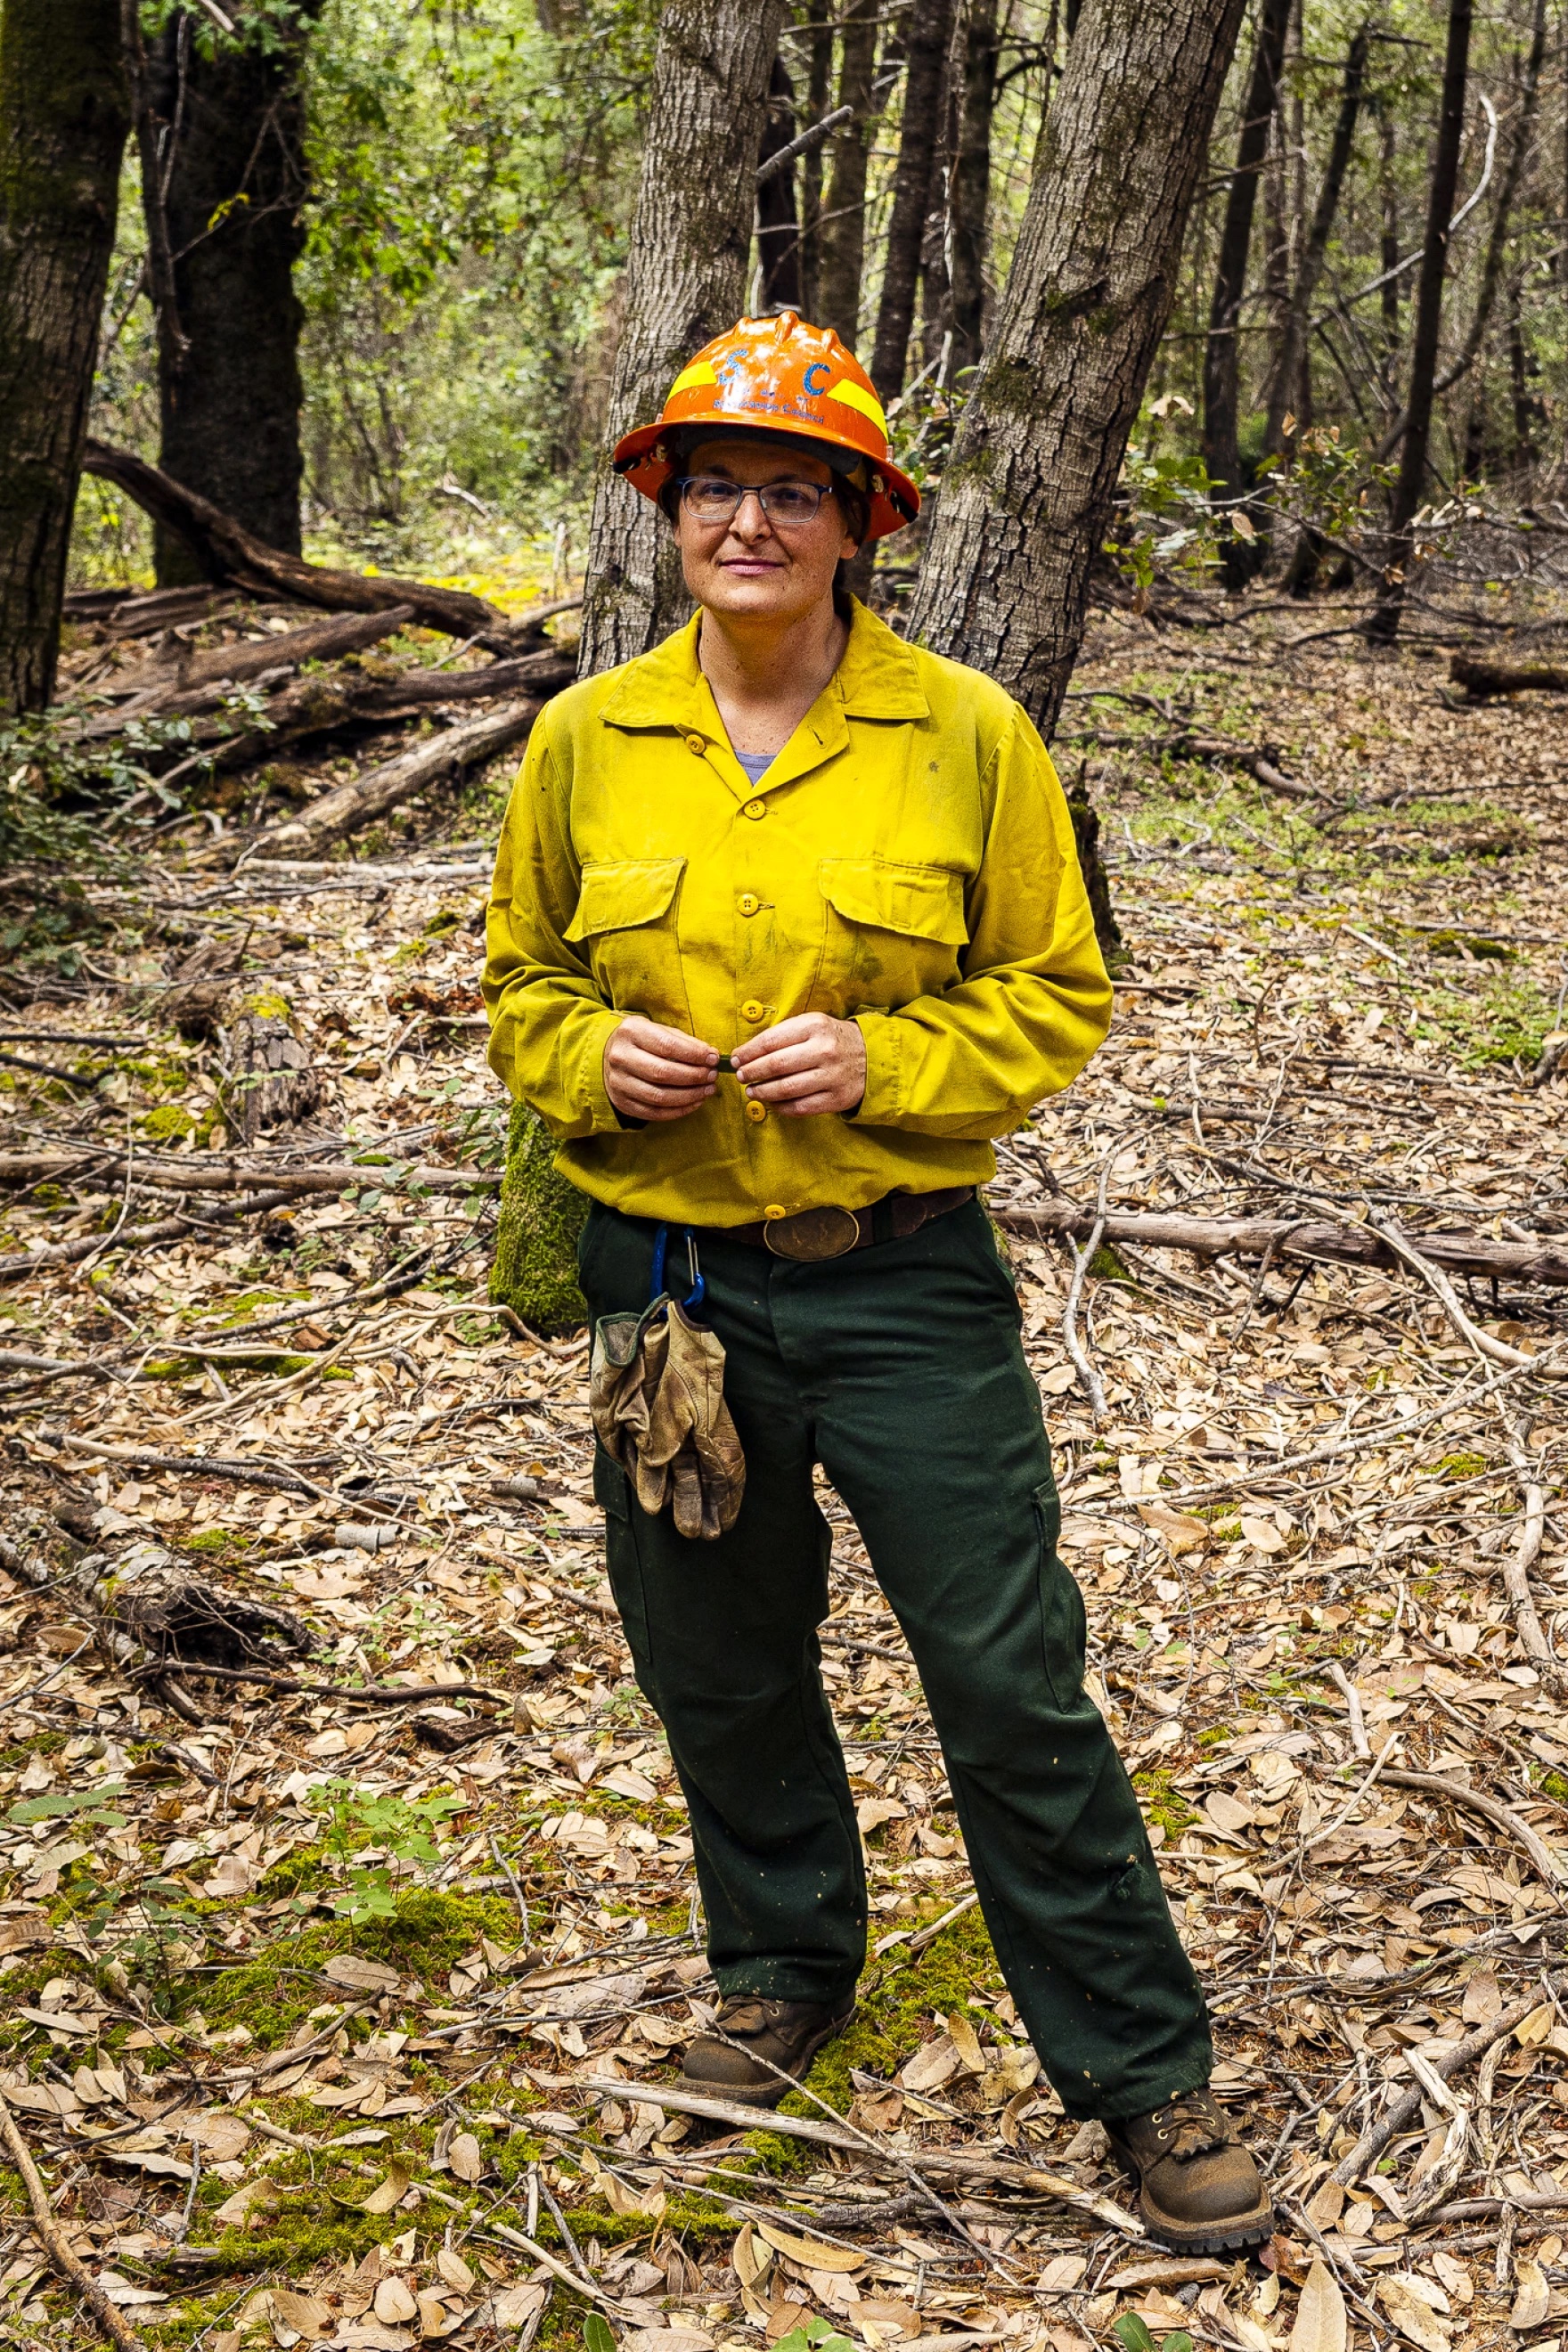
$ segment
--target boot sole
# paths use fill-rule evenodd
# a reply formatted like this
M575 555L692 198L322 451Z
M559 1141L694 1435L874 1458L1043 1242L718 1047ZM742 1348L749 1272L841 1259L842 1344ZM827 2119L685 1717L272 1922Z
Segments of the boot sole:
M1275 2234L1275 2215L1271 2206L1256 2209L1253 2213L1199 2228L1173 2222L1141 2195L1137 2208L1153 2241L1177 2254L1216 2255L1249 2251L1266 2243Z
M798 2088L820 2051L848 2028L858 2014L858 2003L839 2019L832 2022L812 2042L800 2061L800 2073L783 2082L773 2077L751 2084L728 2084L681 2072L679 2086L698 2095L723 2099L731 2103L771 2110L780 2105L791 2091Z

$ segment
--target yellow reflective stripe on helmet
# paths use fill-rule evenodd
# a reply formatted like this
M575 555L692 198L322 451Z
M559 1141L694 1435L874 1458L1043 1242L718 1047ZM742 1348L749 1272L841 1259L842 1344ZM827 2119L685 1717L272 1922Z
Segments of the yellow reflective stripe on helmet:
M715 370L710 362L699 361L688 366L676 379L670 388L668 397L672 398L679 394L705 385L716 384L718 381Z
M884 411L874 394L846 378L831 388L825 397L849 406L868 417L886 440L887 425Z

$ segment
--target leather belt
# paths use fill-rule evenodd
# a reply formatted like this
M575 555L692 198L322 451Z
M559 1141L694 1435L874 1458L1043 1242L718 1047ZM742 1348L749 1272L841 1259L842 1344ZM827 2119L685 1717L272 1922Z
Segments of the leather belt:
M975 1187L966 1184L918 1194L896 1192L855 1213L831 1205L808 1209L791 1215L712 1230L713 1239L763 1247L776 1255L798 1262L826 1261L880 1242L910 1237L929 1223L961 1207L975 1197Z

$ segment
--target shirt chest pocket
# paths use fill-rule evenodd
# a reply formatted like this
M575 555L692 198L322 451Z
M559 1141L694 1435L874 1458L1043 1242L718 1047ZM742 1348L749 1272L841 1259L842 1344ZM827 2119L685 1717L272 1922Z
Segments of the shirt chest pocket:
M690 1021L677 936L677 899L686 862L684 858L588 863L583 866L578 907L563 935L567 943L582 943L599 990L610 1008L689 1030Z
M843 1012L871 1007L892 1008L950 986L960 977L959 953L967 943L963 875L942 867L872 859L822 861L819 869L820 887L829 910L825 975L829 992L840 996Z

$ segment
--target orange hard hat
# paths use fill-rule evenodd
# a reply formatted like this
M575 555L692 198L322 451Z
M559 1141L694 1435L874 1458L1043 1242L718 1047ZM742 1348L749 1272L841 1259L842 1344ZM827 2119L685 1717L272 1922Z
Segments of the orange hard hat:
M696 427L752 429L769 437L781 434L812 446L837 472L859 478L869 498L868 540L887 536L915 518L921 501L913 481L889 461L886 417L875 389L864 369L833 331L809 325L788 310L771 317L744 319L709 344L676 376L658 422L639 427L619 440L613 464L644 495L654 500L680 470L683 444L689 446Z

